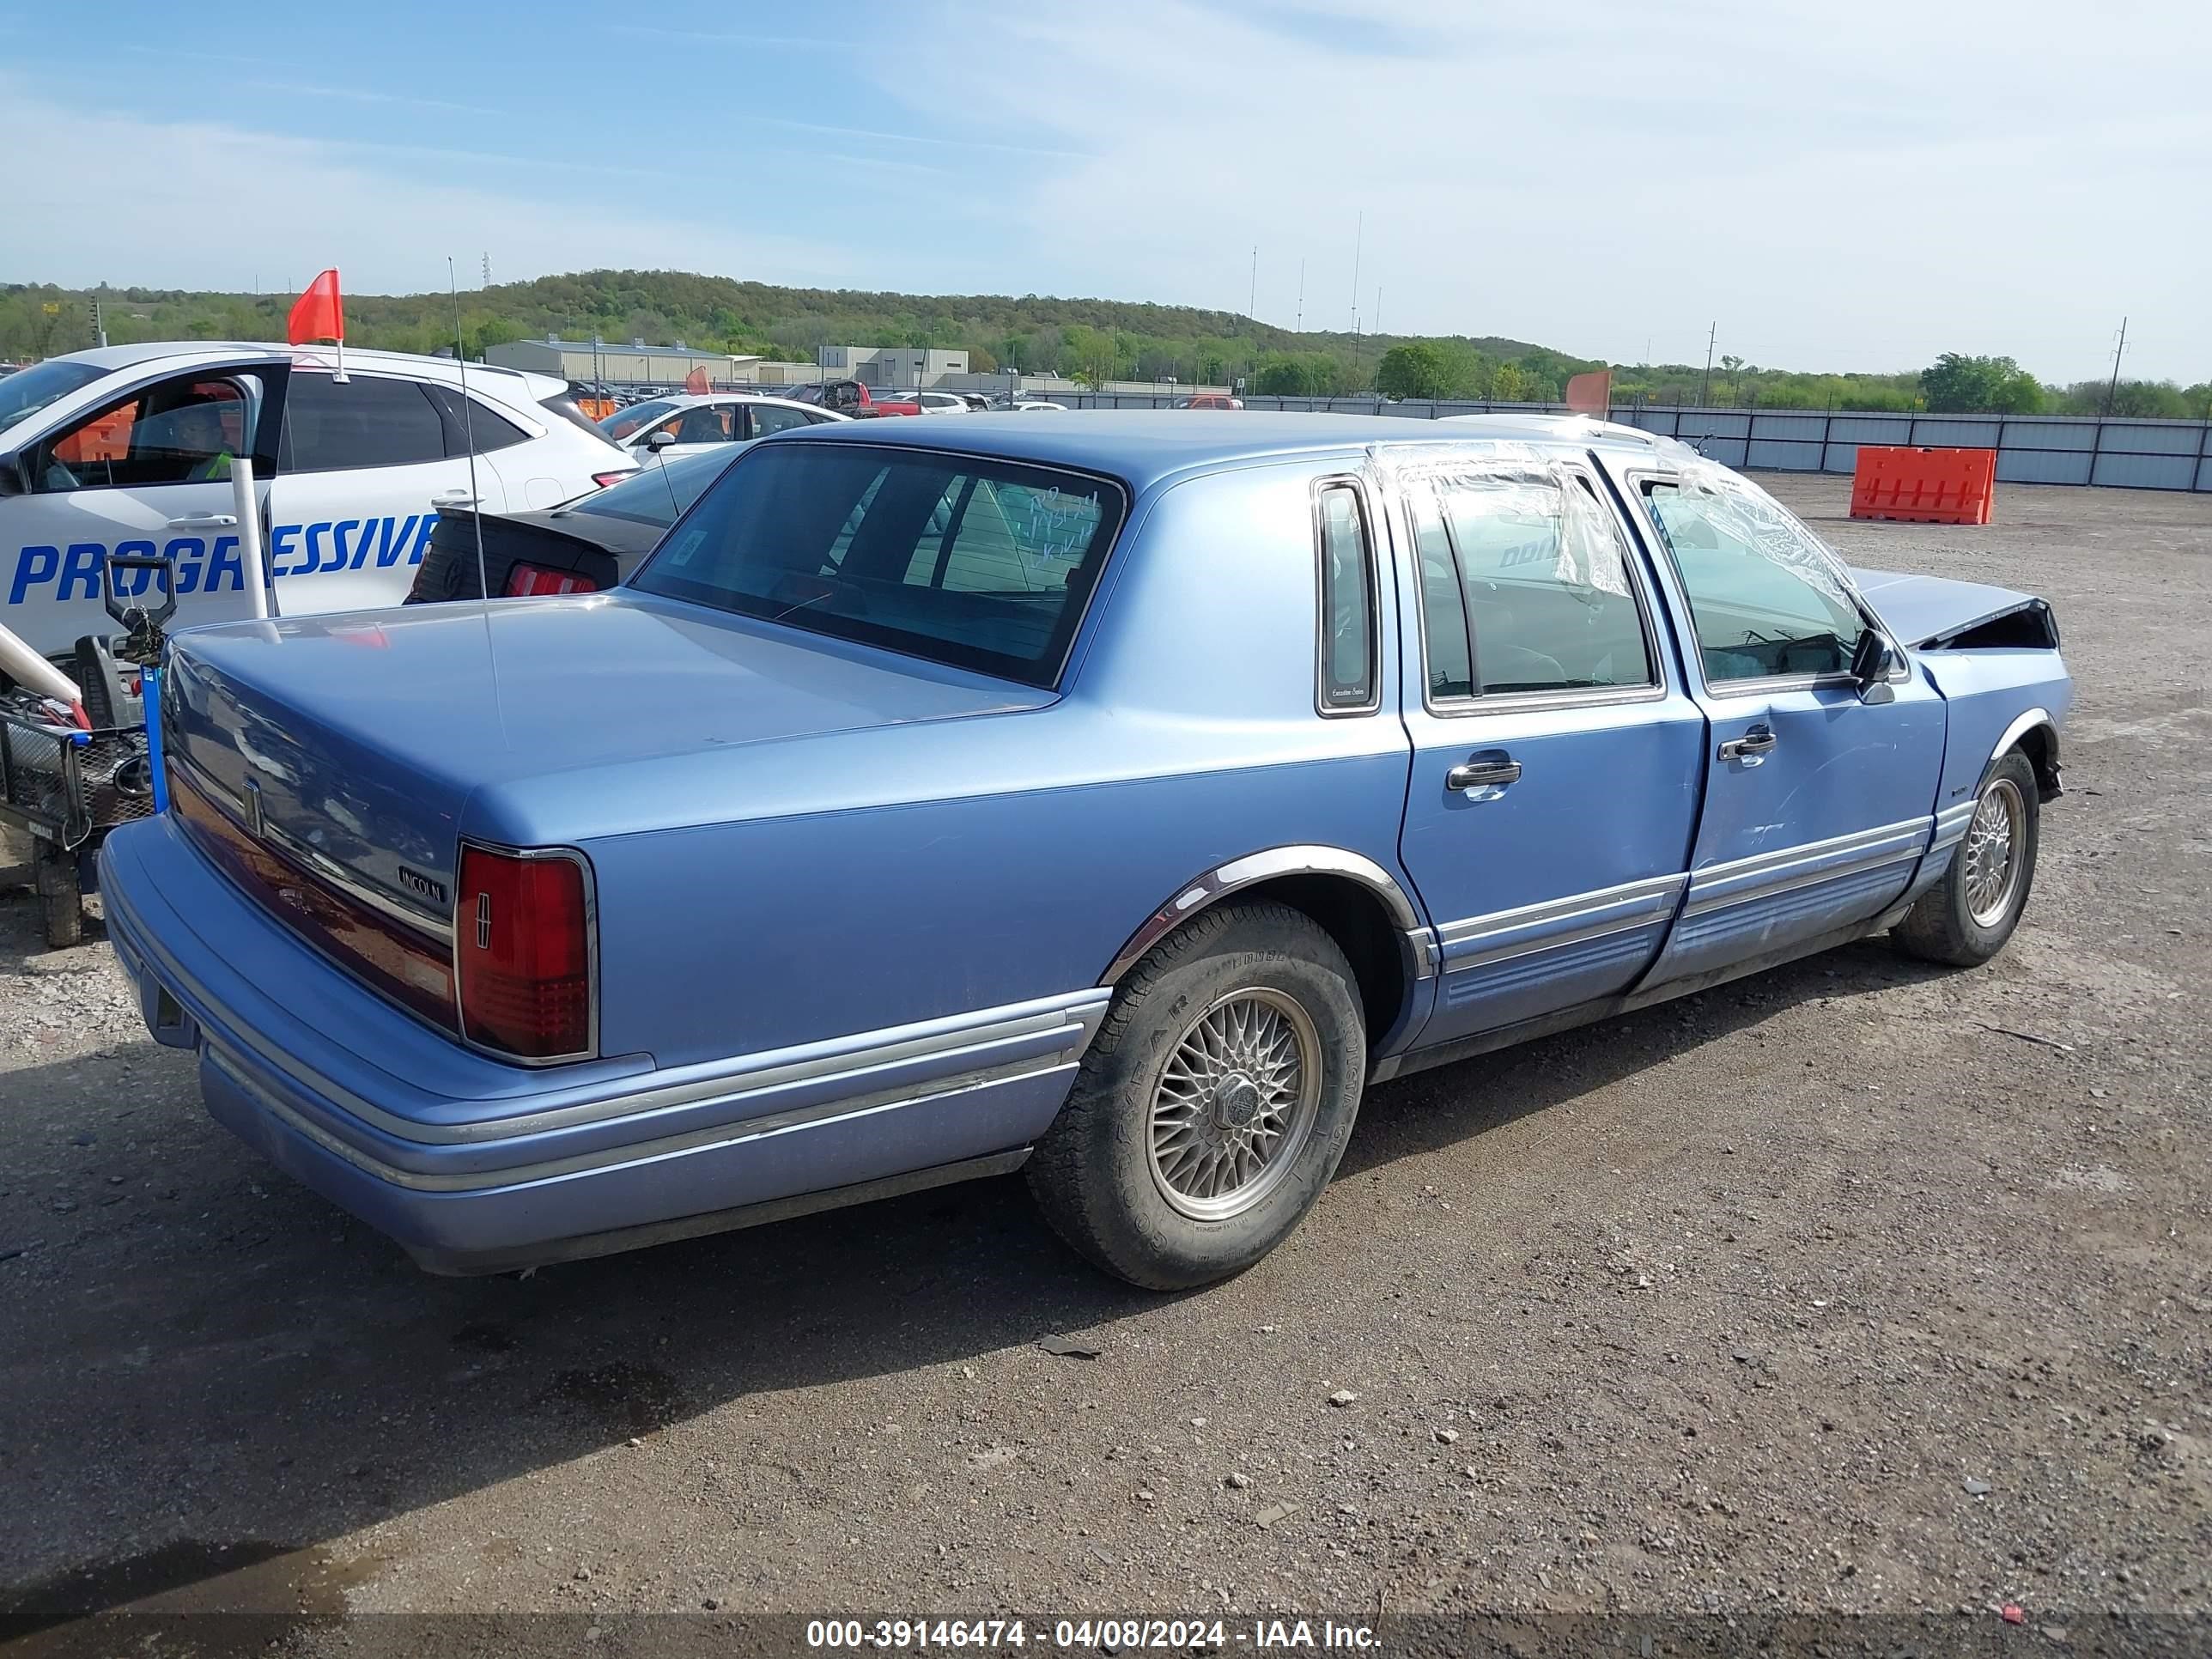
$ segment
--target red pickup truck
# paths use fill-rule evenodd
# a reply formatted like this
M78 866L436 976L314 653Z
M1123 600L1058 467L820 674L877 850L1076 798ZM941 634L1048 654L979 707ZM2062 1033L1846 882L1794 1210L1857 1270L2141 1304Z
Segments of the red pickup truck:
M922 411L918 401L899 398L894 393L878 394L859 380L840 379L792 388L788 395L797 400L821 406L856 418L890 416L919 416Z

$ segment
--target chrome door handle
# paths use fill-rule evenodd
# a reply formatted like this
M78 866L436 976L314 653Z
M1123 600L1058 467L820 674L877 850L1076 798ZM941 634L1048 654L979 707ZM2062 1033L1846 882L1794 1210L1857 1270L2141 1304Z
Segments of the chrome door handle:
M1488 788L1502 788L1518 781L1523 769L1518 762L1507 760L1472 761L1453 768L1447 774L1445 781L1449 789L1459 791Z
M429 504L434 507L472 507L480 504L481 498L470 496L465 490L457 489L443 492L431 497Z
M167 527L182 530L228 527L234 527L239 522L234 515L225 514L201 514L173 518L167 520Z
M1770 728L1754 726L1740 738L1725 741L1719 747L1719 757L1723 761L1739 760L1747 766L1759 764L1769 752L1776 747L1777 738Z

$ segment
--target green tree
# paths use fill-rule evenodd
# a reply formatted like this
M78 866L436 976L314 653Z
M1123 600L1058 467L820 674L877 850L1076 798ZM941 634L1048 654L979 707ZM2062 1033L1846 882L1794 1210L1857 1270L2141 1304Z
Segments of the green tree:
M1919 387L1931 412L1967 412L2033 413L2044 407L2041 385L2009 356L1979 356L1946 352L1919 375Z
M1507 362L1498 365L1491 377L1487 394L1491 400L1501 402L1531 401L1533 389L1528 374L1516 363Z
M1376 391L1394 398L1438 398L1451 395L1450 365L1443 350L1429 341L1413 341L1394 346L1382 355L1375 374Z

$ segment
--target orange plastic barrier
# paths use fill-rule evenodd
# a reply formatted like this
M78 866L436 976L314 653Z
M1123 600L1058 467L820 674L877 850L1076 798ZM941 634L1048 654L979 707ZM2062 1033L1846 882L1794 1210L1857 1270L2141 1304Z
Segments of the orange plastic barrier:
M586 418L596 422L611 415L619 405L611 398L598 398L580 397L574 400L579 410Z
M1996 451L1992 449L1905 447L1861 445L1857 449L1850 516L1853 519L1960 525L1987 525L1993 520Z

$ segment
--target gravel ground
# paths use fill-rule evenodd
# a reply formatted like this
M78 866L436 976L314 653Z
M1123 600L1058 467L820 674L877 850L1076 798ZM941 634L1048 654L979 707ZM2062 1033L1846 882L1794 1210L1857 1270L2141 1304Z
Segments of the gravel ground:
M2053 599L2081 692L2026 927L1987 969L1933 972L1873 942L1599 1027L1376 1089L1334 1187L1293 1242L1239 1280L1181 1298L1132 1292L1079 1266L1050 1240L1013 1181L955 1189L519 1279L443 1281L258 1162L202 1115L188 1060L149 1044L104 945L44 954L27 896L0 903L0 1613L34 1625L127 1603L281 1613L287 1644L343 1639L295 1616L338 1612L1072 1612L1935 1613L1977 1631L2009 1601L2051 1643L2212 1605L2212 1226L2206 997L2212 497L2006 486L1992 528L1850 524L1844 480L1768 479L1856 562L2005 583ZM1095 1359L1048 1352L1054 1336L1097 1348Z

